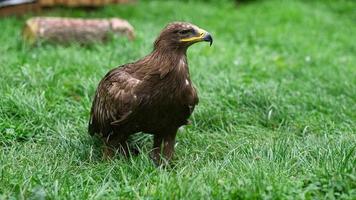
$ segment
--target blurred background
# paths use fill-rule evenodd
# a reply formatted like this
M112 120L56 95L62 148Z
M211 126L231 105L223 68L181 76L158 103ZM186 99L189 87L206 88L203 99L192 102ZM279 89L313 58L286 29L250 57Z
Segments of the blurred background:
M188 0L180 1L112 0L0 0L0 199L37 197L86 199L91 198L166 198L172 196L178 199L258 199L262 198L293 199L327 198L354 199L356 195L355 175L356 85L356 3L352 0L245 0ZM166 24L173 21L188 21L210 32L214 39L214 44L199 43L189 48L188 56L191 78L199 93L200 101L192 117L193 124L184 128L178 135L175 166L169 170L156 170L151 164L147 155L151 146L151 136L140 135L137 140L144 152L139 157L128 160L118 159L111 162L102 162L100 150L86 132L91 102L98 83L109 70L124 63L132 62L150 53L155 39Z

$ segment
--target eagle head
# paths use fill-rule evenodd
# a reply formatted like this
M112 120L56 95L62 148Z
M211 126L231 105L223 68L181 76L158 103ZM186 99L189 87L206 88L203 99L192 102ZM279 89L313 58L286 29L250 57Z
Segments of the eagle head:
M210 42L210 47L213 42L212 36L206 31L193 24L185 22L174 22L167 25L161 32L159 36L156 40L154 44L155 49L169 49L186 50L189 46L193 44L201 41L205 41Z

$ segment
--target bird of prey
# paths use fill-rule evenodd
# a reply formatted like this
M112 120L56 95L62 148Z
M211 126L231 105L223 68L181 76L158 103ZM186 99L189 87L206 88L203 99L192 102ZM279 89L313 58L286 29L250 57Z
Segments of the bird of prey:
M155 41L153 50L150 54L135 62L122 65L109 71L99 83L92 105L89 123L88 130L91 135L99 135L105 143L104 148L104 155L110 158L117 149L126 156L132 151L126 141L130 135L139 132L149 133L154 135L154 142L151 157L156 164L162 164L163 160L167 161L171 160L174 152L175 140L178 128L189 123L189 118L198 102L198 98L196 90L192 84L190 77L186 53L188 47L195 43L202 41L213 42L211 35L206 31L190 23L184 22L173 22L166 26Z

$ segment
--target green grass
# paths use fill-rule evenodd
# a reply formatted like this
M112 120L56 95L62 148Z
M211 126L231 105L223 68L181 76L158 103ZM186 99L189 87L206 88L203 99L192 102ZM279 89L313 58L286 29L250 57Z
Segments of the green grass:
M171 199L310 199L356 199L356 39L356 4L352 1L301 1L255 1L237 6L231 3L155 1L142 1L136 5L112 6L94 11L56 9L42 15L86 17L121 17L130 21L136 29L137 39L132 43L121 37L104 45L96 44L85 47L44 44L34 48L23 45L20 36L20 31L26 17L0 18L0 199L119 199ZM210 49L206 43L196 44L190 48L188 54L192 79L199 92L200 102L192 117L193 125L184 128L178 135L174 166L167 168L155 168L147 155L152 143L150 135L140 135L135 138L144 152L139 156L128 159L118 158L112 161L102 161L98 142L88 135L86 127L92 98L98 82L108 70L118 65L138 59L151 51L154 39L167 22L178 20L190 21L211 32L214 37L214 44Z

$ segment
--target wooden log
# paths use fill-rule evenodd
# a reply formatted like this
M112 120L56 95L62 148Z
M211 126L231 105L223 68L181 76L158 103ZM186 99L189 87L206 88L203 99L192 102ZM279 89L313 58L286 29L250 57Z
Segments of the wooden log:
M4 7L0 7L0 17L8 16L13 15L21 15L25 13L32 12L32 13L36 13L40 11L40 7L39 3L35 2L30 2L32 3L27 3L23 4L13 5Z
M65 44L72 43L78 43L83 44L95 42L102 42L107 40L112 34L117 35L123 35L127 37L131 40L134 39L134 30L132 26L125 20L117 18L105 19L85 19L71 18L49 17L35 17L26 21L23 31L23 36L26 41L31 44L35 43L38 41L46 41Z
M38 0L41 6L44 7L48 7L57 6L62 5L60 6L74 7L78 7L82 6L87 7L97 7L106 5L111 4L122 4L135 3L138 1L136 0Z

